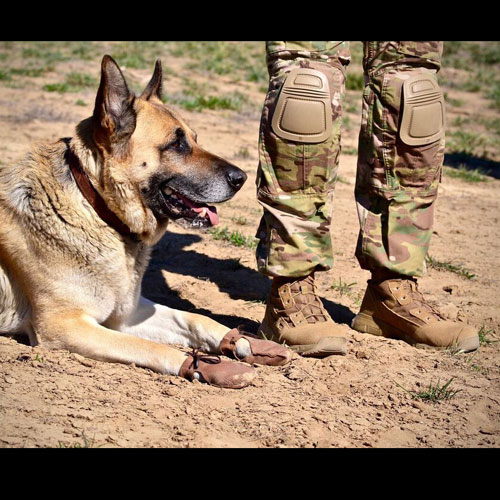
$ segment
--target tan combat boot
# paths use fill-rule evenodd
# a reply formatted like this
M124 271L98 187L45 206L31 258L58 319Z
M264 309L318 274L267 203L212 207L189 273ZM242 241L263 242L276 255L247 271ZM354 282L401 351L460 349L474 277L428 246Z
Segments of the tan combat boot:
M443 349L450 348L462 352L473 351L479 347L479 338L475 329L469 325L444 319L431 305L426 302L422 294L418 290L416 279L398 276L398 278L380 279L370 279L359 313L352 321L352 328L357 331L392 338L401 339L416 347L428 347L436 349Z
M299 278L274 278L265 313L265 316L257 334L266 339L285 344L292 350L303 356L312 357L324 357L334 354L345 354L347 341L337 324L330 317L317 294L314 273L308 276Z

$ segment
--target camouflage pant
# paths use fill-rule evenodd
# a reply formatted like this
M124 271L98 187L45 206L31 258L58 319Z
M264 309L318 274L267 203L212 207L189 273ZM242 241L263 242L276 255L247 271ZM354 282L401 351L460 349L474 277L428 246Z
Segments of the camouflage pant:
M345 74L350 58L348 42L266 42L269 87L263 109L259 135L259 165L257 177L257 197L264 211L258 230L257 264L260 272L269 276L304 276L313 271L330 269L333 265L332 245L330 231L333 194L338 169L341 134L342 106L345 93ZM444 153L444 138L423 146L409 146L402 142L398 133L401 110L401 92L403 81L418 72L436 74L440 67L442 42L364 42L363 68L365 80L355 193L360 225L356 256L362 268L372 270L383 268L410 276L421 276L425 270L425 259L432 231L434 202L436 198ZM331 94L333 129L329 139L320 143L307 144L280 139L271 128L273 112L286 75L297 66L319 70L327 76Z

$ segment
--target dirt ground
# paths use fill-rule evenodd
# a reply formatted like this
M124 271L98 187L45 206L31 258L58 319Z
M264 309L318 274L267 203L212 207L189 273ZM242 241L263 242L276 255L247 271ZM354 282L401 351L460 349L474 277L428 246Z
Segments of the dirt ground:
M500 379L499 330L500 180L472 183L444 176L437 205L435 229L429 253L435 260L450 261L476 275L472 280L447 270L430 269L419 285L429 301L451 318L473 324L488 335L478 351L469 355L416 349L402 342L360 334L348 328L359 307L368 273L360 269L354 256L358 222L353 195L356 155L341 154L332 230L335 258L335 269L318 275L319 289L327 309L349 338L347 355L317 360L295 356L286 367L259 367L254 384L241 390L225 390L136 367L92 361L70 353L29 346L24 338L0 337L0 446L5 448L38 447L291 448L307 447L392 448L494 448L500 446ZM215 239L209 233L173 225L155 249L143 285L144 296L169 306L205 314L232 328L240 324L255 332L264 312L270 281L257 272L252 249ZM0 86L0 159L2 167L20 158L34 141L72 136L77 122L91 114L95 92L90 88L77 95L42 92L41 84L54 78L50 74L20 88ZM220 225L253 237L261 214L255 195L256 152L259 121L259 111L241 113L218 111L191 112L179 110L197 132L201 145L242 167L250 178L233 200L219 206ZM411 396L450 381L453 398L435 403ZM343 138L345 150L356 147L359 115L354 112ZM145 86L152 71L132 70L128 72ZM95 70L101 61L76 61L73 68ZM181 87L181 79L170 76L165 84L171 92ZM245 91L258 103L263 97L251 85ZM233 89L236 84L221 76L216 85ZM182 63L175 58L168 62L173 68ZM79 95L87 105L74 104Z

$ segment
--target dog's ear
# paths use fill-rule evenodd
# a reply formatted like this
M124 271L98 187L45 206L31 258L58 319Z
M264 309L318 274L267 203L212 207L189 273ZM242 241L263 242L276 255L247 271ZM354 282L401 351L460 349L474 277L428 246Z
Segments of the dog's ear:
M150 99L153 94L160 100L162 100L162 68L161 61L157 59L155 66L154 72L152 77L148 84L142 93L140 97L146 99L146 100Z
M136 121L136 115L133 108L133 104L135 97L129 90L124 77L117 63L108 55L104 55L101 65L101 79L95 102L94 112L95 136L97 141L109 149L112 143L122 143L128 139L135 129Z

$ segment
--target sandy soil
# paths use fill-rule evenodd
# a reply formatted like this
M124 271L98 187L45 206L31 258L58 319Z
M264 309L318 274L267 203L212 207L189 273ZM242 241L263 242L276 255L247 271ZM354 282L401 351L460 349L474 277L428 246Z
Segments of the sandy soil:
M342 154L332 230L336 268L317 277L324 304L336 321L342 324L349 341L347 355L317 360L295 357L287 367L258 367L258 376L251 386L233 392L135 367L88 360L65 351L55 351L29 346L23 338L0 337L0 447L196 447L200 448L339 447L471 447L492 448L500 445L500 390L499 343L484 343L476 353L464 355L416 349L402 342L360 334L348 328L351 318L357 313L368 274L360 269L353 255L358 228L353 192L356 156ZM462 265L477 277L471 280L450 272L431 269L419 285L430 301L453 319L470 323L489 332L488 339L497 340L500 325L498 268L500 251L499 196L500 180L473 184L444 176L437 207L435 230L429 254L436 259ZM265 309L264 302L271 282L257 272L252 250L215 240L207 233L173 225L157 246L143 283L144 295L166 305L207 315L231 327L242 325L255 332ZM95 91L88 90L75 94L54 94L40 91L42 82L55 80L52 74L19 88L0 86L0 159L2 166L19 159L34 141L72 136L75 124L91 113ZM234 199L219 207L221 225L253 237L260 217L260 208L255 198L256 145L259 122L259 111L239 113L221 111L181 112L198 133L200 144L241 166L250 175L247 183ZM458 391L452 399L435 403L413 398L409 391L424 391L431 386L452 380L449 389ZM355 148L360 116L354 113L344 136L344 148ZM137 80L147 84L150 71L130 70ZM249 85L246 91L260 106L263 97ZM180 79L169 76L168 85L171 92L180 87ZM95 72L98 61L73 63ZM236 84L222 77L217 85L234 89ZM74 104L78 96L88 103L85 107ZM241 157L245 147L250 156ZM349 287L339 288L340 280Z

